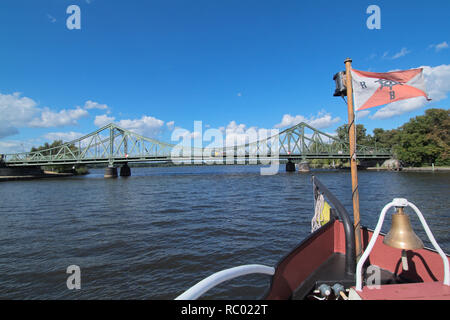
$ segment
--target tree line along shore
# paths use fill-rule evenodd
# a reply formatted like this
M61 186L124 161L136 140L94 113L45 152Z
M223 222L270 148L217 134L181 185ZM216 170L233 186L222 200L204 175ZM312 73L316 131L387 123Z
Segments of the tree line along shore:
M366 128L361 124L356 124L356 136L357 144L377 148L390 149L393 153L393 158L399 162L402 167L420 168L434 170L439 167L443 169L450 166L450 109L443 109L433 108L425 111L424 115L417 116L395 129L385 130L381 128L377 128L373 130L373 134L367 134ZM336 132L339 139L344 141L348 141L348 125L346 124L337 128ZM319 166L328 167L333 160L313 160L311 163ZM348 161L335 161L335 166L347 167ZM421 171L418 168L411 171Z

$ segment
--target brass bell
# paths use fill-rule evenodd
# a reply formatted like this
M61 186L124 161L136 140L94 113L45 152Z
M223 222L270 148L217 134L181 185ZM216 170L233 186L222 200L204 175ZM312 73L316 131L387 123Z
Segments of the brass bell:
M391 229L385 237L383 243L391 247L406 250L411 250L420 249L424 247L422 240L415 234L412 228L410 223L409 216L403 212L403 207L398 207L396 213L392 215L392 222Z

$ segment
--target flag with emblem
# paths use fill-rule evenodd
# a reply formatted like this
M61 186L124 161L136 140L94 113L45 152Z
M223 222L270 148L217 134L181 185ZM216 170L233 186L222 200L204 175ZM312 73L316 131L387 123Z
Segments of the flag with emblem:
M383 73L368 72L351 69L354 98L354 104L357 111L366 109L390 103L401 100L422 96L429 100L426 89L423 77L423 68Z

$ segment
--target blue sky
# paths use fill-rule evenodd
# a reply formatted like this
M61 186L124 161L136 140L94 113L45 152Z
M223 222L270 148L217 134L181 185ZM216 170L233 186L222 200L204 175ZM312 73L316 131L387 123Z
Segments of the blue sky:
M358 119L370 132L375 128L395 128L431 107L448 108L450 87L450 2L446 0L412 1L345 1L308 1L242 0L238 1L194 0L189 1L167 0L156 1L56 0L2 0L0 4L0 35L3 42L0 52L0 153L26 150L58 137L66 139L88 133L111 121L169 143L172 130L180 126L192 131L195 120L201 120L206 127L219 128L237 132L250 128L280 128L304 120L328 133L347 122L347 109L342 99L333 97L334 87L333 74L344 69L344 58L352 57L354 69L377 72L424 67L426 81L433 103L415 99L386 107L376 107L358 115ZM381 30L369 30L366 25L368 6L375 4L381 8ZM69 30L65 23L70 16L65 9L73 3L81 8L81 30Z

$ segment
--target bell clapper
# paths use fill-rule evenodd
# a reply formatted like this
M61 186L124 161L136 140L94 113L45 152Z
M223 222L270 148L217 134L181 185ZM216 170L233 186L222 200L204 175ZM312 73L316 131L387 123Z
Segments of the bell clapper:
M402 262L402 266L404 271L408 271L408 266L406 250L403 249L402 251L401 258Z

